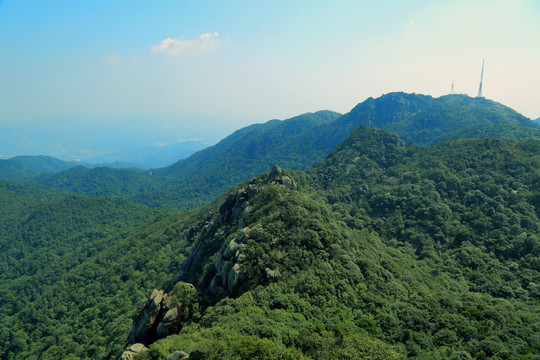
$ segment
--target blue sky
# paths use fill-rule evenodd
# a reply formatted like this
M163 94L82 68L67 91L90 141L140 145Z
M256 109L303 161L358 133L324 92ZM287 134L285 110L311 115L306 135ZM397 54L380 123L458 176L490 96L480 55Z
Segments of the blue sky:
M128 127L178 133L178 137L197 137L209 132L221 136L246 125L275 118L287 118L306 112L324 109L346 112L362 100L394 91L414 92L437 96L447 94L454 78L456 92L477 95L482 59L486 59L484 95L511 107L531 118L540 117L540 2L531 0L292 1L62 1L0 0L0 99L0 125L20 125L49 128L71 126L79 128Z

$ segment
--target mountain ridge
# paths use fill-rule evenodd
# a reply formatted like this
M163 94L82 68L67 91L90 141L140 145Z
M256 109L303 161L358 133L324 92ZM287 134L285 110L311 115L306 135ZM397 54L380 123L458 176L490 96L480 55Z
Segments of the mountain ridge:
M215 145L200 151L167 167L131 175L133 183L125 185L118 182L127 175L119 171L108 171L107 183L103 183L91 172L86 171L56 174L39 180L51 186L64 186L72 184L94 182L94 190L79 186L69 185L71 191L124 197L151 206L167 206L181 208L194 208L207 203L228 188L257 174L276 164L295 170L306 170L322 159L360 125L383 128L399 135L406 141L422 145L433 145L444 140L473 137L491 137L507 139L540 138L540 126L509 108L490 100L473 98L463 95L450 95L437 98L420 94L391 93L375 99L369 98L354 107L349 113L342 115L329 111L303 114L286 120L271 120L263 124L255 124L238 130ZM88 177L86 181L76 177Z

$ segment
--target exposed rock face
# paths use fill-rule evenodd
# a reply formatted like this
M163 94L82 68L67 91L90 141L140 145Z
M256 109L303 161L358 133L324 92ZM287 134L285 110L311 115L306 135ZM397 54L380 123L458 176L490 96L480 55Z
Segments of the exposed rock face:
M207 219L206 225L200 224L197 229L190 230L190 236L194 237L199 229L199 240L194 246L183 268L184 272L200 273L204 265L208 264L215 254L214 267L215 271L208 286L208 295L216 302L227 296L236 296L243 279L242 264L245 259L245 249L250 230L246 225L250 215L250 201L260 193L262 186L280 186L290 189L296 189L297 185L293 179L282 171L279 166L274 166L269 174L252 178L247 185L231 193L221 205L217 215L212 219ZM239 230L236 238L232 240L225 234L215 229L222 229L228 226ZM279 271L270 270L266 274L266 278L272 280L280 276ZM221 245L221 250L215 249L225 242L225 245Z
M154 338L154 329L156 325L156 321L161 310L164 292L154 289L143 310L135 321L128 340L129 343L133 343L140 341L143 343L147 343L145 339Z
M160 338L163 338L171 334L176 333L181 329L183 319L181 315L183 309L190 307L192 305L187 303L185 293L182 297L184 303L179 302L176 292L185 291L186 287L196 294L196 290L191 284L179 282L168 295L159 290L154 290L151 295L140 314L134 322L128 339L128 343L140 343L148 345Z
M159 338L163 338L175 332L175 330L179 327L178 320L179 320L178 307L175 306L167 311L158 325L156 329L156 336Z
M273 280L274 280L281 276L281 274L279 270L273 270L269 268L265 268L265 274L268 279Z
M280 167L276 165L272 168L267 180L268 184L273 185L273 186L280 185L285 187L289 189L295 189L298 187L297 186L293 179L289 176L283 175L283 173Z
M236 238L230 241L222 251L218 252L214 266L216 272L210 284L209 293L214 299L216 301L224 297L234 295L237 286L241 278L241 264L246 256L242 253L246 246L245 242L247 241L249 234L249 228L245 228L240 230Z
M148 349L142 344L138 343L130 345L124 351L117 359L122 360L132 360L141 352Z
M186 353L182 351L176 351L166 357L165 360L185 360L189 359L189 355Z

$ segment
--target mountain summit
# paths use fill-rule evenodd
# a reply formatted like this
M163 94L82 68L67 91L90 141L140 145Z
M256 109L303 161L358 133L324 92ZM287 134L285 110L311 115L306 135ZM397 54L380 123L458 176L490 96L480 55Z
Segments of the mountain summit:
M359 104L337 121L336 125L343 124L365 125L369 127L387 130L400 136L403 140L420 145L433 145L446 140L468 138L487 137L514 140L536 137L540 137L540 126L512 109L501 104L484 98L474 98L464 95L448 95L437 98L424 95L397 92L384 95L376 99L370 98Z

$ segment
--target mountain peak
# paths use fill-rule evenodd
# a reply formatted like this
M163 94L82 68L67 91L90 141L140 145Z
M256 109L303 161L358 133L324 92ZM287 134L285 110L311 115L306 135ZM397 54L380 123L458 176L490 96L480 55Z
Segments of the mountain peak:
M426 95L397 92L387 94L375 99L369 98L356 106L347 114L337 121L343 124L364 125L389 131L398 135L408 142L412 142L419 145L433 145L449 139L480 137L490 137L516 140L534 137L540 137L540 127L529 119L502 104L483 98L472 98L466 95L447 95L436 98Z

